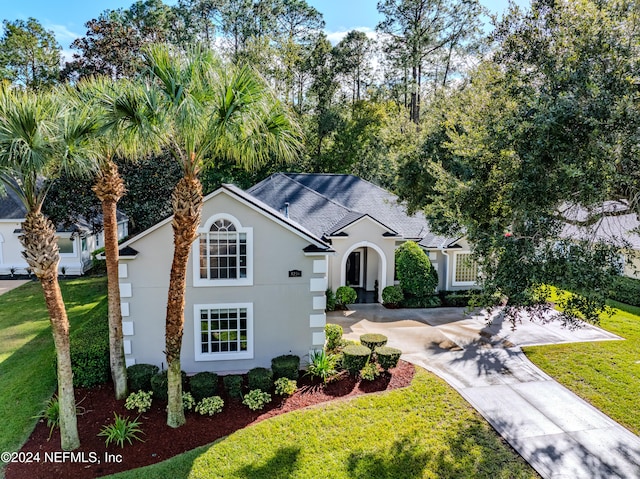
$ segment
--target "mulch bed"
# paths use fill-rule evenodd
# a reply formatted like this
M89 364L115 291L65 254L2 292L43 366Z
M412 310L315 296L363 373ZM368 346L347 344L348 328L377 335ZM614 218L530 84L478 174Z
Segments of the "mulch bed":
M299 388L293 396L285 398L273 395L274 400L261 411L252 411L238 400L228 399L220 382L219 390L225 402L224 411L212 417L202 416L193 412L186 412L187 424L174 430L166 425L166 403L154 401L151 410L139 416L144 433L144 442L125 443L124 449L112 444L106 449L103 437L96 436L104 425L113 423L114 413L135 418L138 412L124 409L124 401L115 401L112 385L108 384L89 389L76 389L76 399L86 411L77 418L81 447L73 452L74 456L64 456L60 449L59 431L55 431L49 441L49 431L45 422L41 420L21 450L24 460L39 453L39 459L30 463L10 463L5 470L6 479L44 479L67 478L81 479L99 477L156 463L200 446L210 443L239 429L277 415L324 402L404 387L410 385L414 372L414 366L401 360L397 367L391 370L389 375L384 373L373 382L359 381L347 377L323 387L321 382L303 376L298 381ZM106 460L105 454L110 454L110 461Z

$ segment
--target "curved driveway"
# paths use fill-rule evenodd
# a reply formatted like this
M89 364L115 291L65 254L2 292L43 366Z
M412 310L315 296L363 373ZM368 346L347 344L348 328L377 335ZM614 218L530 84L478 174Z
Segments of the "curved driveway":
M416 309L389 310L377 304L353 305L354 311L334 312L327 314L327 322L341 324L346 338L357 340L361 334L372 332L384 333L389 339L388 344L403 350L402 358L433 372L447 381L545 478L599 479L620 478L640 478L640 438L624 428L558 383L530 362L521 351L520 346L568 342L618 340L623 339L590 324L573 332L552 321L545 325L525 320L514 331L497 316L489 326L483 317L465 315L462 308Z

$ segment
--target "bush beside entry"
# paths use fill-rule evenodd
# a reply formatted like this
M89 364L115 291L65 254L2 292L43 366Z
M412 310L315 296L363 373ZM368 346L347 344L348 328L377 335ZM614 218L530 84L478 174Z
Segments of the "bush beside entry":
M357 298L357 292L352 288L348 286L340 286L336 291L336 304L346 307L348 304L352 304L356 302Z
M395 256L396 270L400 285L405 296L405 300L402 304L409 303L412 305L423 307L429 305L430 301L424 301L434 296L434 292L438 284L438 276L427 255L418 244L412 241L407 241L395 250Z

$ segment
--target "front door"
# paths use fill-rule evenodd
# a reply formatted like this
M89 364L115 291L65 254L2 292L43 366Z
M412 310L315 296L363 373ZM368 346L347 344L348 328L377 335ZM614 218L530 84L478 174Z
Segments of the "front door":
M355 251L349 254L346 264L346 282L348 286L355 287L361 287L361 251Z

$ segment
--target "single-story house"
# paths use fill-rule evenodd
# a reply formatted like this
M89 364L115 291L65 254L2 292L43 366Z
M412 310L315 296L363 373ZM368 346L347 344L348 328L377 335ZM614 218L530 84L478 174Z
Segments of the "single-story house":
M277 173L245 191L231 185L224 185L204 198L199 236L193 245L188 265L184 332L181 365L189 373L202 371L239 372L259 366L269 367L272 357L291 353L303 357L324 344L326 289L350 284L372 300L379 300L383 287L394 284L394 250L405 241L414 240L424 248L439 274L441 289L464 289L474 285L475 269L469 261L471 251L464 238L447 238L434 235L422 215L408 215L395 196L371 183L350 175L294 174ZM166 303L173 248L171 217L121 244L119 269L126 364L149 363L163 366Z
M15 193L11 189L5 188L6 195L0 197L0 275L23 275L28 273L28 266L22 254L23 248L19 240L27 210ZM96 233L91 225L83 219L79 219L74 224L67 226L60 225L57 229L57 236L60 255L59 272L68 275L83 275L92 265L91 253L104 246L104 236L101 231ZM128 217L122 213L118 211L118 239L124 239L128 234Z

